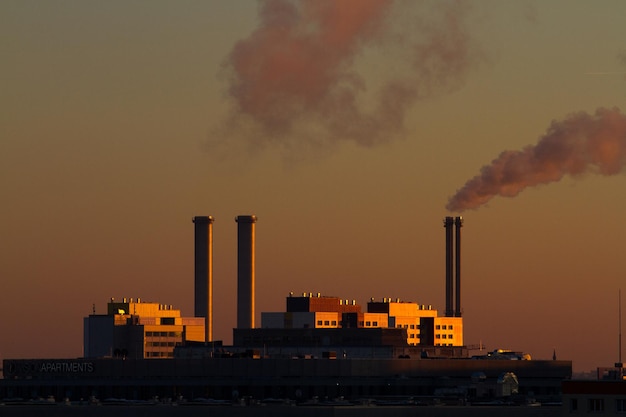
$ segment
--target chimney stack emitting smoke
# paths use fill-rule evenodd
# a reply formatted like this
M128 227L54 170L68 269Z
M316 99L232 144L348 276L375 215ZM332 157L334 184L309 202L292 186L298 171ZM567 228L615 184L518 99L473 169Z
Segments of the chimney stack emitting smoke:
M234 218L238 225L237 276L237 329L251 329L255 328L255 224L258 218L253 215L241 215Z
M213 274L212 268L213 262L213 235L212 226L215 219L211 216L197 216L192 219L194 226L194 271L195 275L194 284L194 317L205 317L205 342L209 342L213 340Z

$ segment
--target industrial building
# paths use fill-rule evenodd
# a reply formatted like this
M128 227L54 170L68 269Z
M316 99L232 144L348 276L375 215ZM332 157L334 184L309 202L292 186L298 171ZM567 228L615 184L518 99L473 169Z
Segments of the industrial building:
M201 317L181 317L181 311L167 305L124 298L121 302L112 298L107 306L107 314L92 314L84 318L84 358L116 357L127 358L174 358L174 348L187 342L205 340L205 320Z
M368 301L365 311L355 300L310 293L287 296L285 312L263 312L260 328L255 324L255 240L257 216L236 216L238 242L237 303L237 327L233 329L233 346L224 346L213 338L213 282L212 263L214 218L210 215L193 217L195 242L194 265L194 317L181 317L180 311L166 305L124 299L121 303L111 298L105 315L92 314L84 319L84 359L4 359L4 379L0 380L0 398L10 397L103 398L145 399L154 397L234 399L234 395L251 398L288 398L297 401L339 397L350 399L386 396L426 396L432 398L450 393L463 400L504 395L498 385L505 375L513 375L519 383L518 394L549 400L559 399L562 380L571 378L571 361L522 360L522 356L507 359L485 356L471 359L464 344L461 299L461 218L445 217L445 310L442 316L430 305L389 298Z

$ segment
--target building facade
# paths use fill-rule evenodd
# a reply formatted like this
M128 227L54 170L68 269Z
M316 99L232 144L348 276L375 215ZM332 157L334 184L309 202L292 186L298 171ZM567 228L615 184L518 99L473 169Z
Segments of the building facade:
M430 306L388 298L383 298L381 302L371 299L368 303L366 312L361 311L361 306L354 301L346 300L335 297L323 296L319 293L303 293L302 296L289 295L286 300L286 312L266 312L261 315L262 329L300 329L379 328L387 329L392 328L406 330L406 343L410 346L443 346L448 347L463 346L463 319L459 317L439 317L437 311Z
M172 358L174 354L174 348L188 341L196 341L201 342L205 340L205 317L181 317L181 310L173 309L171 305L167 305L130 299L116 301L112 298L107 305L107 313L103 315L93 314L84 318L84 358L118 357L139 358Z

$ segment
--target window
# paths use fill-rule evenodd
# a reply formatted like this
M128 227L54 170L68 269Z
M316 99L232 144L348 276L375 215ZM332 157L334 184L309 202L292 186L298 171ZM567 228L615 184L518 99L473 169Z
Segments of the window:
M370 327L371 326L371 322L370 321L366 321L365 325L366 327Z
M378 326L378 322L376 321L374 321L373 324L374 327L377 327Z
M449 325L448 328L449 330L453 330L453 325Z
M414 339L415 338L415 334L411 333L409 336L409 338Z
M321 326L323 322L321 321L323 320L318 320L317 323L318 326Z
M445 335L444 333L442 336L443 339L446 339L447 337L446 333Z
M598 412L596 413L604 412L604 399L598 398L590 398L588 401L588 411L591 412Z
M338 325L337 324L337 321L335 320L334 320L330 323L334 326Z
M410 329L415 329L415 325L413 324L411 324L410 327Z
M324 323L325 326L329 326L330 325L330 321L329 320L325 320Z
M441 328L441 326L440 325L436 325L436 330L440 330Z
M435 337L436 339L440 339L441 337L441 335L440 334L436 334Z
M445 326L444 324L442 327L443 330L446 330L447 328L446 324Z
M620 398L615 400L615 409L616 413L626 413L626 399Z

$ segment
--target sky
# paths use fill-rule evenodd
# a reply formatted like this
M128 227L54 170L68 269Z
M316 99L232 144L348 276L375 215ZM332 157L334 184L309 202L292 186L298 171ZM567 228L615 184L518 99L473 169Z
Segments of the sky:
M626 289L623 266L626 142L626 2L570 0L392 1L147 1L7 0L0 2L0 192L0 358L68 358L82 356L82 317L105 312L109 298L135 297L176 307L189 317L193 312L193 215L214 215L214 337L230 344L236 320L236 215L256 214L256 312L283 311L288 293L317 292L365 304L371 298L390 297L445 308L445 215L462 215L462 304L466 343L525 351L535 358L572 360L575 373L613 364L619 358L619 290Z

